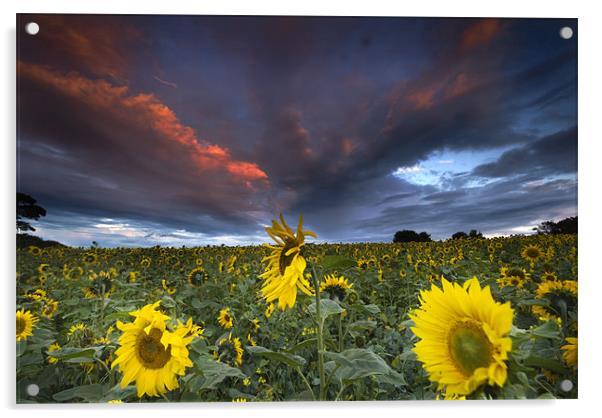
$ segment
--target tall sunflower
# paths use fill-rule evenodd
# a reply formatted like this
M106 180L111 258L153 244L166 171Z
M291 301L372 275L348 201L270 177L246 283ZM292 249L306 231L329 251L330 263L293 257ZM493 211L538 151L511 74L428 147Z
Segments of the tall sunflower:
M438 390L444 390L446 397L458 397L471 394L475 389L483 384L503 386L507 378L507 368L505 361L512 346L511 339L507 336L512 326L513 312L509 302L502 304L493 300L489 286L481 288L476 277L465 282L463 286L441 279L442 288L433 285L430 291L421 291L420 300L422 306L409 315L416 325L411 329L421 339L413 349L432 381L438 383Z
M23 309L16 311L16 341L24 341L29 337L33 335L33 330L34 326L38 321L39 319L29 311L26 311Z
M282 310L293 307L296 301L297 289L308 295L313 295L311 285L304 275L306 260L301 254L301 249L305 242L306 235L318 238L314 232L303 229L303 219L300 215L296 233L287 225L281 213L279 222L273 219L271 227L264 228L277 245L267 245L271 250L271 254L262 260L268 262L265 272L258 277L265 279L261 292L267 302L272 302L278 299L278 308Z
M136 382L137 394L139 398L146 394L153 396L158 396L176 388L180 385L176 377L185 375L185 369L193 365L189 357L187 346L192 340L192 336L186 336L189 332L189 328L183 325L179 326L174 332L169 331L165 323L171 318L157 310L160 301L129 313L136 319L131 323L117 322L117 328L123 332L119 339L120 346L115 353L117 357L112 363L111 368L118 366L123 375L120 385L123 389L132 382Z

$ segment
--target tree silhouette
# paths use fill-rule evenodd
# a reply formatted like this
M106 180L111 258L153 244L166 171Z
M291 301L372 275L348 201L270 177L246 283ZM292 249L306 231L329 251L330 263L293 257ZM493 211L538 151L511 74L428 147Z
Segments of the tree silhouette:
M37 220L41 217L46 215L46 210L42 207L36 204L37 202L34 198L26 194L17 192L17 213L16 226L18 231L36 231L28 222L22 220L24 218Z
M469 238L483 238L483 234L481 232L474 229L472 231L471 229L468 235Z
M459 231L459 232L454 233L451 238L455 240L460 239L464 239L468 238L468 234L464 233L466 232Z
M546 221L542 223L535 228L532 228L539 234L548 234L552 235L559 234L577 234L578 230L578 217L570 217L562 220L558 222L550 221Z
M431 241L430 235L425 232L418 233L412 230L404 230L400 231L397 231L394 236L393 243L409 242L427 242Z

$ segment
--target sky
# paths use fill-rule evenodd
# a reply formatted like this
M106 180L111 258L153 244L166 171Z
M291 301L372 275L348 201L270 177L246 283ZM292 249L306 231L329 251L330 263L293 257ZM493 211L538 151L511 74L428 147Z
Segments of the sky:
M577 20L571 19L379 18L204 16L66 15L19 15L17 45L17 190L35 197L48 215L33 223L39 236L75 246L146 246L245 245L269 242L264 229L281 212L293 226L302 212L306 227L318 233L318 242L388 242L399 229L426 231L435 239L446 239L455 232L476 229L489 236L529 233L539 222L577 215ZM25 34L24 24L34 21L41 27L36 36ZM571 26L575 36L564 40L558 33L563 26Z

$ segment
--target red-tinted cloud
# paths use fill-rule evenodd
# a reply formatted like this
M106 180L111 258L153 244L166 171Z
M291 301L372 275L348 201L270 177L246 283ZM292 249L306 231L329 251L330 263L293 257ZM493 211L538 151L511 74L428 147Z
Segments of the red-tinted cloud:
M254 163L234 160L228 149L199 140L193 128L183 125L171 108L163 103L153 94L131 94L127 86L115 86L104 80L92 80L75 73L63 74L52 71L45 67L28 63L18 62L18 76L28 78L52 87L69 96L96 108L111 112L118 117L125 117L129 118L126 122L131 125L136 125L142 128L151 128L157 135L167 143L175 144L184 149L199 171L225 171L232 177L242 182L261 180L267 180L267 175ZM159 144L145 144L149 147L161 145Z
M140 43L143 39L141 33L131 25L124 22L117 16L100 17L92 15L38 15L34 16L19 16L23 23L32 19L40 25L40 33L34 37L23 37L20 46L21 48L35 47L38 62L51 63L57 68L74 69L102 77L123 81L130 64L129 64L127 48L135 42L140 48Z
M503 27L502 22L497 19L489 18L491 19L482 19L467 27L463 33L459 45L459 50L462 52L466 52L481 46L488 45L501 31Z

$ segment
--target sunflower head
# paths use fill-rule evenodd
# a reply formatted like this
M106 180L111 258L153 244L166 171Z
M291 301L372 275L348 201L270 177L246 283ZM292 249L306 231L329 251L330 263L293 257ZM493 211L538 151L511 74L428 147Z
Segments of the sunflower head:
M218 348L216 354L217 360L223 362L232 366L236 365L241 366L243 362L243 355L244 353L240 339L241 338L236 337L232 337L231 332L228 337L224 337L219 340L217 344Z
M521 252L521 256L526 260L532 263L534 263L545 255L542 249L537 245L528 245L523 248Z
M578 359L578 337L566 337L566 343L568 343L560 348L563 350L563 359L565 360L566 364L575 369L577 369Z
M193 286L199 286L207 282L209 276L207 272L204 268L199 266L199 267L193 269L188 275L188 282Z
M550 302L548 306L533 305L533 312L542 319L547 320L559 318L570 310L574 310L577 306L577 282L572 280L560 281L555 280L553 281L548 280L541 282L535 292L536 299L546 299Z
M187 346L192 341L192 337L187 337L189 330L185 325L181 324L173 332L168 329L166 322L171 318L157 310L160 302L144 306L140 310L129 313L136 319L130 323L117 322L117 328L123 332L119 339L120 346L115 352L117 357L112 363L111 368L118 366L123 375L120 385L123 389L132 382L136 382L137 394L140 398L145 394L152 396L158 396L179 387L177 376L183 376L186 368L192 366Z
M320 292L328 292L330 299L342 301L345 298L347 290L352 288L353 284L350 284L346 278L342 276L337 276L333 274L325 276L325 280L321 282L320 287Z
M58 358L51 356L50 353L51 353L60 349L61 349L61 347L58 343L57 341L49 346L47 351L48 355L47 360L49 364L54 364L58 363Z
M502 287L509 287L522 288L526 282L530 277L530 275L525 269L517 267L502 267L500 271L501 276L496 282Z
M218 321L219 325L225 329L230 329L232 328L234 323L234 319L230 311L230 307L227 307L220 310L218 317Z
M420 300L421 306L410 315L415 324L412 330L420 338L413 350L429 375L430 379L438 384L438 390L444 390L447 396L466 396L483 384L502 386L507 380L507 367L505 363L512 345L511 339L507 336L512 326L513 311L509 303L502 304L494 301L489 286L482 288L476 278L466 281L463 286L441 278L442 289L433 285L430 291L421 291Z
M21 309L21 310L16 311L16 341L24 341L29 337L33 335L33 329L35 325L39 319L28 310Z
M261 261L267 261L266 271L258 277L265 279L261 291L261 293L267 302L278 300L278 307L282 310L293 307L296 301L297 289L308 295L312 295L311 285L304 275L306 261L301 252L306 235L316 238L316 234L311 231L303 230L303 219L300 215L296 233L287 225L282 215L280 215L280 222L273 220L272 227L265 228L269 236L275 241L276 245L268 245L272 253Z
M85 289L84 293L87 298L103 297L107 297L111 292L113 284L112 283L112 279L110 273L102 270L99 274L93 273L89 276L90 282L90 286Z
M47 299L44 303L44 305L42 309L42 315L48 318L52 318L55 313L57 312L59 303L58 301L51 299Z

